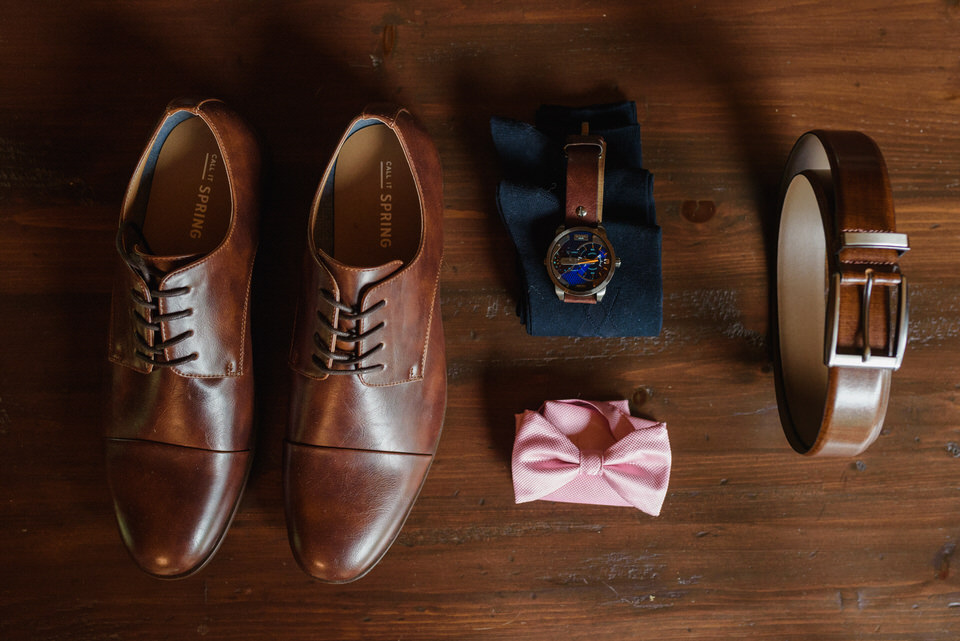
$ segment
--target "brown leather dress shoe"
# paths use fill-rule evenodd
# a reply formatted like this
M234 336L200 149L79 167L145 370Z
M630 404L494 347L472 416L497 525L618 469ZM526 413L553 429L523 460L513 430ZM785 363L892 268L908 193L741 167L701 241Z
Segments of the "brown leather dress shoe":
M285 450L284 486L289 538L296 558L306 572L326 582L343 583L362 577L381 559L397 536L425 480L439 440L446 401L446 367L438 288L442 250L442 180L438 154L427 133L404 108L369 108L349 125L319 186L310 217L303 280L291 351L293 378L290 422Z
M198 570L212 557L224 536L241 497L251 459L253 411L253 386L250 321L250 283L257 238L257 199L260 157L254 138L240 118L218 101L171 103L140 160L125 197L117 240L119 254L113 291L109 354L113 375L106 439L107 471L121 535L134 560L144 571L161 578L180 578Z

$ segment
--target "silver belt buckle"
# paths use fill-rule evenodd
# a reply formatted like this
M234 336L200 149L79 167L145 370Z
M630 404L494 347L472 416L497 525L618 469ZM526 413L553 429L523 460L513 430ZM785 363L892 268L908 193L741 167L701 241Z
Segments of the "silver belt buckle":
M869 310L874 282L874 272L868 269L861 299L860 321L864 337L864 346L860 353L837 353L840 311L839 298L840 289L843 285L841 274L837 273L833 277L827 317L827 334L830 340L826 342L825 361L828 367L844 367L886 369L897 370L901 366L907 342L908 309L907 294L907 279L900 273L897 319L893 355L877 355L873 353L869 344Z
M870 331L869 316L876 271L868 268L865 272L865 282L852 283L853 287L863 284L860 309L860 325L864 339L864 348L858 353L838 353L838 342L840 307L840 290L845 284L841 273L835 273L831 281L827 315L827 340L825 344L825 362L828 367L868 368L897 370L901 366L907 343L908 317L907 278L899 273L898 298L896 317L897 321L893 348L885 355L877 355L872 352L869 340ZM903 255L909 248L906 234L846 232L841 237L843 248L863 248L892 249Z

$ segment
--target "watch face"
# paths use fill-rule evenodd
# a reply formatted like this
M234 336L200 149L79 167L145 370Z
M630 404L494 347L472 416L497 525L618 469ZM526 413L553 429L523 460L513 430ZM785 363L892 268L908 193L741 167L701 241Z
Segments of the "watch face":
M554 239L548 254L548 266L551 278L561 289L575 295L582 296L594 294L604 288L612 276L615 260L612 248L608 240L594 229L582 227L565 230Z

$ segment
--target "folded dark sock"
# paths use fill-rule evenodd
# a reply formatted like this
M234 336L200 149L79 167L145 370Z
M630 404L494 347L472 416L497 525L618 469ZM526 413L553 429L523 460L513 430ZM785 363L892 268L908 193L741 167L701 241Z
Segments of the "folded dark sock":
M498 210L518 251L522 289L517 311L529 334L537 336L598 336L602 337L657 336L662 323L661 230L656 224L652 175L642 167L640 130L633 101L579 108L544 105L536 112L536 125L495 117L491 119L491 133L501 161L504 177L497 189ZM589 133L604 137L607 153L604 181L603 225L621 263L607 287L605 297L595 305L561 303L543 261L558 226L563 223L565 176L563 149L567 135L580 133L583 121L589 123Z

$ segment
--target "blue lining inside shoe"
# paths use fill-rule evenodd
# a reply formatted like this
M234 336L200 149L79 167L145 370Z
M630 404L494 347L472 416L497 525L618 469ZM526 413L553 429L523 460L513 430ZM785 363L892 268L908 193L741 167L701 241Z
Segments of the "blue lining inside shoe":
M165 119L158 131L154 143L148 153L140 178L135 197L130 209L130 219L141 225L149 197L156 165L162 148L167 138L175 127L188 119L197 117L188 111L183 110L175 112Z
M333 255L333 224L334 202L334 188L336 172L336 159L334 159L330 174L322 189L317 215L314 226L314 235L316 247L328 255ZM370 119L358 120L347 132L344 142L351 136L362 129L376 125L384 124L380 119Z

